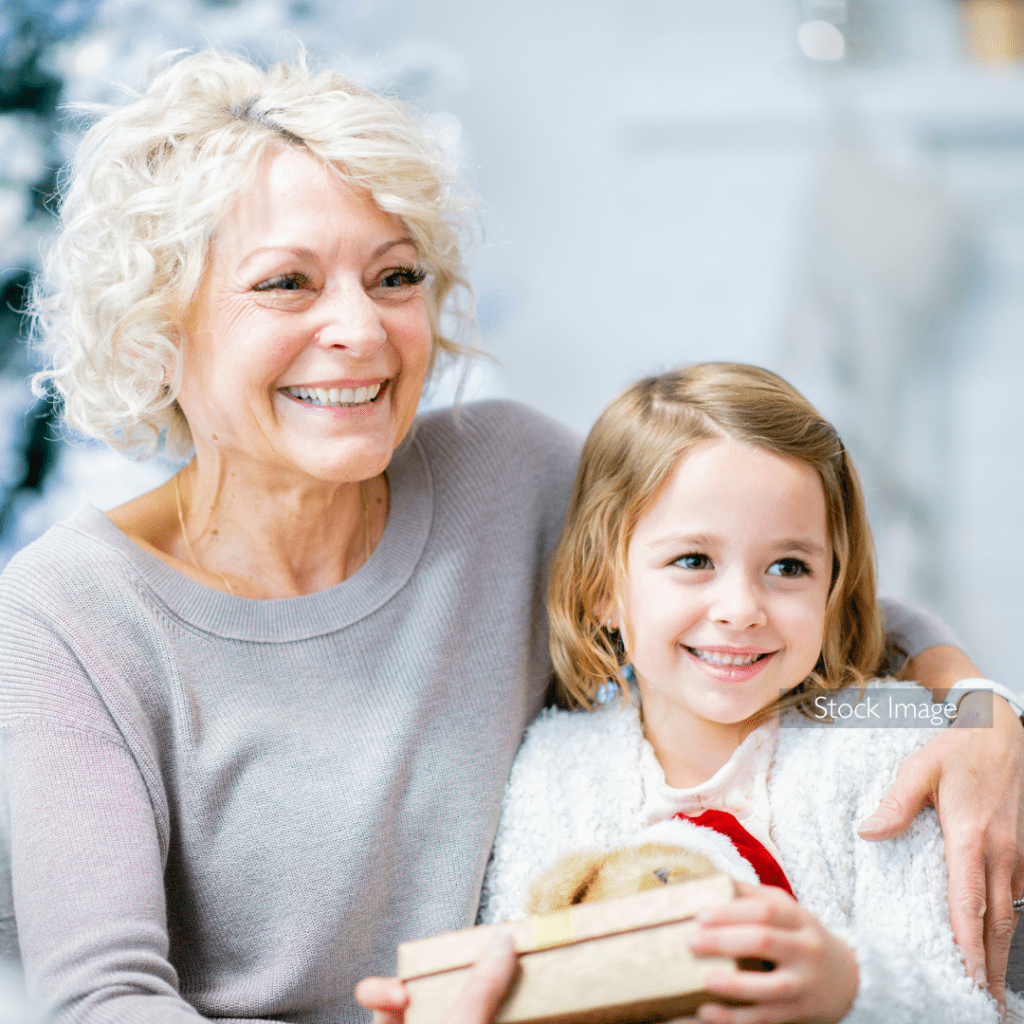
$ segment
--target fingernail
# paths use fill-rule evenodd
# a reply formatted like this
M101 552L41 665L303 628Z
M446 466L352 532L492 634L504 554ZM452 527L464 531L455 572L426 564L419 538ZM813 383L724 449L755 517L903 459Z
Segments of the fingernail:
M974 975L974 980L981 988L985 988L987 984L987 976L984 968L978 968Z
M997 1007L1000 1020L1006 1020L1006 1005L1004 1002L1000 1002Z
M857 829L858 834L879 831L885 826L885 821L881 817L873 816L867 819L860 824Z

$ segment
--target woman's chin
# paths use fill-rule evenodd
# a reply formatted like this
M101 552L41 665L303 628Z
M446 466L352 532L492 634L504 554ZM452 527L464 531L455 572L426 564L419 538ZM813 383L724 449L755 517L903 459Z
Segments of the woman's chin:
M371 478L384 470L405 431L399 432L392 418L390 403L385 399L378 407L377 403L348 407L312 406L288 408L299 404L291 400L277 410L278 436L273 446L298 468L319 479L340 481Z

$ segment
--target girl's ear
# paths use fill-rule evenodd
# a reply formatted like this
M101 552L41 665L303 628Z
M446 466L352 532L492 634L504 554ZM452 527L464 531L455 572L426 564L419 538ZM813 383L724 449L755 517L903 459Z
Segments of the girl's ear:
M617 604L610 599L606 599L595 606L594 611L595 615L600 623L609 633L614 632L618 632L620 628L619 621L619 614Z

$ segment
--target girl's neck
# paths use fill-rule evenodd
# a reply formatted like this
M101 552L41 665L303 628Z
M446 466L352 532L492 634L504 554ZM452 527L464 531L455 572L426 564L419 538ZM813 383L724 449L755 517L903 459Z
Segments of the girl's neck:
M693 788L709 780L727 763L751 729L743 723L721 724L697 717L681 706L670 701L657 691L641 684L640 689L643 712L644 733L651 745L669 786L679 789Z

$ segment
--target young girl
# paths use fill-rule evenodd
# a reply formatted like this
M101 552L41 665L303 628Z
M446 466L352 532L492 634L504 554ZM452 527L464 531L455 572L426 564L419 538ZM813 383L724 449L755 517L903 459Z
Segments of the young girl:
M889 789L903 760L934 735L934 730L821 728L822 695L854 705L883 660L883 637L876 605L872 542L856 472L834 429L787 383L767 371L742 365L706 364L642 381L625 391L601 416L586 442L549 589L552 648L562 696L576 711L550 710L530 728L514 765L484 890L483 921L524 917L536 878L567 853L589 848L615 849L649 838L694 842L736 877L773 884L745 884L733 904L703 915L693 952L768 959L777 965L770 973L738 971L709 974L707 990L754 1006L704 1004L697 1019L724 1024L802 1020L862 1022L996 1022L995 1002L966 975L949 924L942 837L935 813L927 809L901 838L878 844L857 839L856 827ZM1010 995L1009 1012L1015 1020L1024 1003Z

